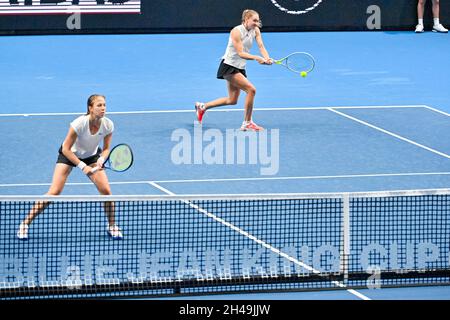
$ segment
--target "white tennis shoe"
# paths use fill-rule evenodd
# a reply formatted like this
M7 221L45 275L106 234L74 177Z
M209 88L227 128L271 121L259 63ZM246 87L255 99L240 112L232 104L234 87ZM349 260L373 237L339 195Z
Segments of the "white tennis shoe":
M123 235L119 227L115 224L113 225L109 225L107 229L108 234L114 239L122 239L123 237Z
M27 240L28 238L28 229L29 229L28 225L22 222L19 227L19 229L17 233L17 237L21 240Z
M415 33L423 33L424 31L424 26L421 24L417 24L416 28L415 29Z
M264 129L263 127L259 126L252 121L248 121L250 122L244 122L241 127L240 130L243 131L254 131L258 132L259 131L263 131Z
M434 25L432 31L435 32L444 33L448 33L448 29L447 29L441 24L437 24L439 25Z

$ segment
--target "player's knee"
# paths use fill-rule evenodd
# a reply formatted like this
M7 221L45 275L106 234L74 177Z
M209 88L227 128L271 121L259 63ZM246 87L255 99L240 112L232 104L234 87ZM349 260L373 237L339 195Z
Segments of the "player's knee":
M98 189L100 194L103 195L112 195L112 194L111 190L109 186L102 186L104 187L99 187Z
M254 95L256 95L256 88L253 86L249 86L247 89L247 94Z
M227 100L227 104L230 105L236 105L238 101L238 100L234 98L230 98Z
M420 5L424 5L426 1L427 0L418 0L418 2ZM437 1L439 0L434 0Z

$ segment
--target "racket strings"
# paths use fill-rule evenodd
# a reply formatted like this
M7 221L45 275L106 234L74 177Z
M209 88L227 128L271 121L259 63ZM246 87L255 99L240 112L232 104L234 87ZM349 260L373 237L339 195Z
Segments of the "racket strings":
M131 153L130 149L126 146L121 146L112 150L109 158L109 162L112 170L121 171L128 169L127 168L131 166L133 159L132 153Z
M286 65L287 63L287 67L293 71L298 72L306 71L307 72L311 71L314 66L314 62L313 61L309 56L300 54L296 54L287 58Z

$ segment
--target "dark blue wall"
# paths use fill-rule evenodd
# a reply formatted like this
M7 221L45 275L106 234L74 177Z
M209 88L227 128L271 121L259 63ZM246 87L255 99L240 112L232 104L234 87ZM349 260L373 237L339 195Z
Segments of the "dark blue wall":
M70 30L66 27L69 14L43 15L38 13L31 15L6 15L0 14L0 34L52 34L95 33L158 33L181 32L223 32L240 23L242 9L251 8L259 11L264 25L264 31L303 31L368 30L367 21L371 15L366 12L370 5L376 5L380 8L381 30L412 30L416 23L416 9L417 1L413 0L321 0L275 0L280 6L295 11L299 11L316 6L309 13L295 15L286 13L277 8L270 0L141 0L141 14L81 14L80 29ZM450 1L441 1L441 19L444 25L450 25ZM426 24L431 24L431 0L427 2ZM36 9L43 6L35 4Z

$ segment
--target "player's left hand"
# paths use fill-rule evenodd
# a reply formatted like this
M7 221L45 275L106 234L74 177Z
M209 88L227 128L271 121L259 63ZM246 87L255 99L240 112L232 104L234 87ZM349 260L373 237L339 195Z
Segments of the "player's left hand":
M102 156L100 156L97 161L97 165L98 169L104 168L103 167L105 161L105 158Z

